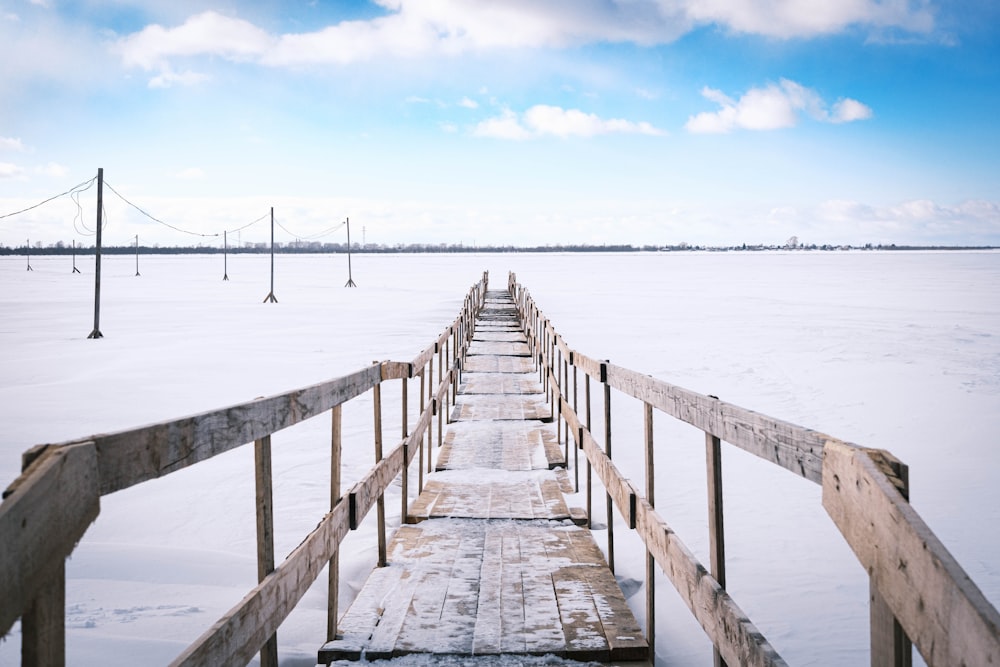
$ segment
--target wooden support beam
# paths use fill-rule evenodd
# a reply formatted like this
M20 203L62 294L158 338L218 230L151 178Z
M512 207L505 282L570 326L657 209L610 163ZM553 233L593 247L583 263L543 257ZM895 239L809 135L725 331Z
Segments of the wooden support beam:
M979 665L1000 664L1000 615L936 536L909 504L880 463L882 453L831 440L824 448L823 481L823 505L870 576L872 584L880 593L889 609L929 665Z
M274 533L271 455L271 438L269 435L255 441L255 474L258 582L262 582L274 569ZM272 634L265 643L260 652L261 667L278 667L276 634Z
M18 617L25 613L39 595L43 595L36 608L36 617L42 624L35 630L25 627L23 632L35 632L40 642L50 642L56 647L64 644L64 606L56 610L53 606L57 596L53 587L65 586L53 581L53 576L63 571L64 562L100 511L99 468L96 446L91 442L81 444L49 447L40 452L6 491L0 509L0 535L3 539L0 556L0 634L6 634ZM40 655L49 654L42 646L36 648ZM33 621L26 618L25 622L30 626Z
M655 460L654 437L654 422L653 407L648 403L644 403L644 440L646 455L645 475L646 487L646 500L650 506L655 508ZM655 560L647 547L646 562L646 635L652 658L651 662L655 662L655 628L656 624L655 603Z
M726 584L724 522L721 461L721 442L718 437L705 433L707 474L709 542L711 574L719 584L725 590ZM713 650L715 667L725 667L726 664L717 645Z
M338 405L331 409L331 483L330 510L334 510L341 499L342 426L342 406ZM329 559L328 578L327 642L337 638L339 584L339 550Z

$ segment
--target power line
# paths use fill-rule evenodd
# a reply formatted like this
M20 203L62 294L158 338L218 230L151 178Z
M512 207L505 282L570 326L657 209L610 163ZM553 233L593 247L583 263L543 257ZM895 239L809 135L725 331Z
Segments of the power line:
M207 234L186 230L158 219L127 199L118 192L105 180L104 183L110 190L124 202L138 211L151 220L179 232L195 236L204 237L218 237L219 233L211 234Z
M88 187L82 189L86 190L96 180L96 176L81 183L67 191L51 197L39 203L21 210L1 215L0 214L0 219L6 218L21 214L32 210L61 197L68 195L76 191L86 185Z

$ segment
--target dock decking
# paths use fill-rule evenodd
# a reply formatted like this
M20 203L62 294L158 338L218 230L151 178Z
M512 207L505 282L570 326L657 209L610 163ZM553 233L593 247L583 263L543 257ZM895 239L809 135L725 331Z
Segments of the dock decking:
M590 531L577 525L587 523L579 508L568 508L563 493L571 492L544 391L538 381L512 299L507 292L488 292L477 322L447 434L435 470L388 547L388 566L375 569L339 624L338 638L319 649L319 662L383 659L411 654L468 656L553 654L568 659L617 662L648 659L648 645Z

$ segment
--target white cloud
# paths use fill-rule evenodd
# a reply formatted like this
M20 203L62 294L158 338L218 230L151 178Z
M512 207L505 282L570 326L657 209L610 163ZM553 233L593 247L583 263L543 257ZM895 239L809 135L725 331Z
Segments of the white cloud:
M274 41L265 31L242 19L228 17L213 11L208 11L193 16L180 26L168 29L155 23L118 41L116 49L126 66L136 66L146 70L163 67L174 57L212 55L235 61L244 61L257 59L272 46Z
M207 74L189 71L175 72L167 66L161 73L149 80L148 87L153 88L167 88L177 85L187 86L200 84L210 80L211 77Z
M757 34L782 38L805 37L836 33L853 26L864 26L877 30L892 28L919 33L928 33L934 28L934 17L929 4L920 0L845 0L834 2L817 2L813 0L682 0L686 14L693 22L716 24L736 32Z
M475 136L514 140L523 140L531 138L531 133L521 125L516 113L508 109L504 109L500 116L481 121L472 132Z
M792 127L798 123L800 115L804 114L818 121L840 123L866 119L872 116L871 108L853 99L843 99L834 104L832 116L818 92L787 79L783 79L777 84L770 84L762 88L752 88L741 96L738 100L734 100L718 90L706 87L702 91L702 96L722 107L716 111L699 113L689 118L684 128L693 133L726 133L735 129L770 130Z
M527 110L521 117L509 109L504 109L501 116L485 120L478 124L472 133L477 136L521 140L545 136L570 137L590 137L606 134L641 134L660 137L666 133L647 122L636 122L619 119L604 119L596 115L575 109L564 109L560 107L547 105L535 105Z
M20 175L23 171L23 169L16 165L11 163L0 163L0 178L11 178Z
M866 105L850 98L846 98L838 101L834 105L832 111L831 121L837 123L849 122L871 118L873 114L872 109Z
M458 103L460 107L471 109L476 109L479 107L479 103L473 100L468 97L463 97Z
M306 33L271 34L245 20L209 11L192 16L174 29L153 24L118 41L116 48L125 65L149 70L162 67L172 58L210 55L233 61L251 61L274 67L292 67L362 62L381 57L451 56L502 49L563 48L596 43L632 43L645 46L672 42L700 25L717 25L733 31L785 38L832 34L857 25L880 31L893 29L928 34L934 27L933 13L921 0L850 0L822 3L811 0L632 0L628 2L607 2L603 0L509 0L501 3L493 0L375 0L387 13L371 19L343 21Z
M0 137L0 151L23 152L25 148L20 138L16 138Z

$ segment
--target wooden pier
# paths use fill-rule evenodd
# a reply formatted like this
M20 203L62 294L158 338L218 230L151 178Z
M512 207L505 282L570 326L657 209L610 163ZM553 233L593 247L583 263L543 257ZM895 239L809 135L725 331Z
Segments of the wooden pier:
M344 376L252 401L133 429L31 448L23 454L23 473L4 491L0 511L0 635L20 620L22 665L56 667L73 662L66 655L66 561L100 511L101 497L170 474L253 442L255 456L258 584L173 660L175 667L249 664L259 653L261 667L278 666L278 628L324 571L328 574L327 625L318 658L325 663L381 658L424 663L511 665L543 653L539 661L655 661L656 578L668 580L714 647L714 664L781 667L787 663L727 591L722 464L724 447L739 448L822 488L822 505L869 577L871 665L879 667L907 667L915 647L929 665L1000 665L1000 615L908 501L908 467L887 452L853 444L590 356L569 346L512 273L503 292L489 291L487 273L470 288L457 318L413 360L377 362ZM280 562L275 561L271 461L272 436L299 422L329 417L330 505L316 527ZM701 564L655 504L654 413L688 424L701 432L694 442L707 453L709 563ZM345 615L338 609L339 559L343 538L364 522L374 507L379 559L369 579ZM612 391L641 404L646 464L644 489L625 477L612 460ZM375 464L351 484L341 487L343 405L364 395L372 396ZM635 534L645 547L645 634L638 626L613 575L615 524ZM382 392L387 385L401 388L402 439L383 453ZM588 516L564 498L578 484L588 511L603 494L607 561L586 527ZM389 539L384 492L397 479L402 486L399 530ZM408 387L417 379L420 387L415 421ZM410 476L418 476L418 497L410 506Z
M375 569L339 625L338 638L319 649L319 663L363 658L374 660L416 653L459 656L518 655L553 655L586 661L646 661L648 645L590 531L575 524L587 522L581 510L567 507L563 492L572 492L547 399L512 299L507 292L488 292L475 324L447 433L431 476L389 546L386 566Z

